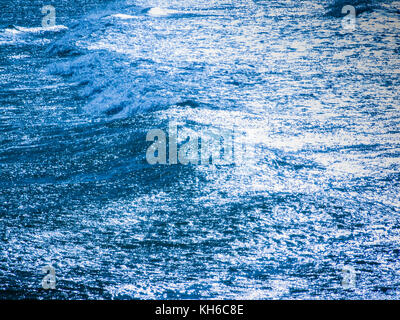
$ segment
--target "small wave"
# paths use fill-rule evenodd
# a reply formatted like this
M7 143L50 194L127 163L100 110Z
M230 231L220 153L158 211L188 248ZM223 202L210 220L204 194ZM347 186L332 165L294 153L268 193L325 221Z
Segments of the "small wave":
M27 43L36 42L35 38L38 39L40 38L40 43L44 43L42 38L47 37L53 34L57 34L59 32L64 31L68 29L66 26L60 25L48 28L36 27L29 28L20 26L8 25L0 31L0 45L22 45Z
M131 15L118 13L119 14L115 14L111 15L111 17L120 19L125 20L131 19L135 17Z
M84 50L68 42L54 42L47 48L46 52L52 56L65 57L81 56L84 52Z
M146 9L145 11L149 16L158 17L163 17L168 16L172 14L176 14L180 12L179 11L163 8L158 7L154 7L152 8Z
M184 100L186 101L179 102L175 105L180 106L182 106L194 108L199 108L200 106L201 105L197 102L193 100Z
M21 60L27 58L31 57L29 56L31 55L19 54L17 55L15 55L9 56L10 61L11 60Z
M57 32L67 30L69 28L63 25L57 25L50 27L42 28L44 27L26 27L10 25L11 26L6 27L4 31L8 33L29 33L40 34L46 32Z
M122 73L120 66L126 62L125 58L109 52L104 51L102 52L88 52L80 56L53 64L48 67L48 73L69 78L71 82L78 83L80 88L79 95L83 98L88 100L84 109L91 114L103 114L114 118L126 116L133 112L148 110L161 105L171 105L177 101L169 93L165 91L163 79L156 75L138 70L142 62L140 60L132 63L133 68Z

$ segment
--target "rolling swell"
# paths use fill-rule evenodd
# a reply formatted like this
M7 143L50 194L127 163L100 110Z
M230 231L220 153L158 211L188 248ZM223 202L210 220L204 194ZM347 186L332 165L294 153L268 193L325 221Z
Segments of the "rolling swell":
M393 299L399 296L398 264L400 112L398 106L399 70L396 6L361 13L354 33L342 32L340 20L327 17L325 9L333 2L308 1L170 1L166 4L143 0L134 3L117 1L81 15L69 5L61 9L58 24L69 28L55 32L23 32L13 38L5 34L1 44L0 105L0 217L0 298L119 299L239 298L248 299ZM145 140L150 129L162 130L168 135L170 120L178 124L180 148L189 135L195 136L204 131L234 130L238 142L248 148L235 150L245 160L228 165L148 165L145 156L150 143ZM41 268L48 263L56 267L57 291L41 290ZM345 291L341 285L342 266L353 266L358 272L356 289ZM36 29L39 23L25 23L2 17L6 25Z

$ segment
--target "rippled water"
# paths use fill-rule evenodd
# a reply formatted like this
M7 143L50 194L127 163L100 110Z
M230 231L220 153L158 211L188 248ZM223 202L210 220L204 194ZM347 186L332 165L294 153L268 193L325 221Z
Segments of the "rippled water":
M400 292L400 224L399 177L400 155L399 53L400 1L241 1L218 0L142 1L80 1L55 3L58 25L48 30L41 28L41 0L21 7L1 0L0 29L0 298L193 299L328 299L397 299ZM146 133L153 128L167 131L170 121L176 122L183 138L205 130L234 130L236 139L255 152L244 161L228 165L149 165L146 161ZM355 31L343 30L341 9L345 4L353 4L358 12ZM42 290L42 266L53 264L57 279L56 290ZM346 290L342 285L342 267L350 267L357 271L355 288Z

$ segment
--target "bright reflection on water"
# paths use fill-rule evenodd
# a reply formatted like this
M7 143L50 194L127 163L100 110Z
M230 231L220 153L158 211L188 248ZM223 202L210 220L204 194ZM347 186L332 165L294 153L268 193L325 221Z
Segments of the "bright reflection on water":
M353 33L342 29L342 1L320 1L150 1L116 1L82 15L76 8L55 7L60 11L56 29L45 30L20 20L0 31L0 209L1 215L0 298L142 298L149 299L204 298L237 299L352 298L397 298L399 291L399 166L400 146L399 117L399 39L398 2L374 2L359 15ZM203 130L235 130L237 141L256 151L246 161L225 166L148 165L145 160L147 132L152 129L168 130L169 121L177 122L181 134L197 134ZM56 269L57 291L41 290L42 267L51 263ZM342 269L347 266L357 271L355 289L342 288ZM0 15L2 23L12 24L7 17Z

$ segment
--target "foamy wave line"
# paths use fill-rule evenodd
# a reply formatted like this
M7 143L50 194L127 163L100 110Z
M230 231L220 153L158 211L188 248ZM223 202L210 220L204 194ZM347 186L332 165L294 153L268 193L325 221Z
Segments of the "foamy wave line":
M169 9L156 7L152 7L147 13L149 16L158 17L162 17L167 16L172 14L176 14L180 12L175 10Z
M55 26L43 28L44 27L32 27L12 26L7 27L4 31L8 33L12 33L16 34L21 33L35 33L52 32L56 32L64 30L68 30L68 27L67 27L63 25L55 25Z

